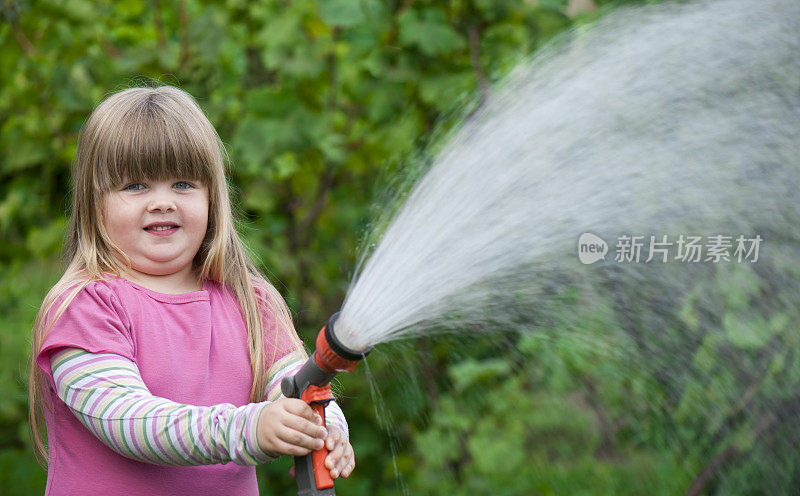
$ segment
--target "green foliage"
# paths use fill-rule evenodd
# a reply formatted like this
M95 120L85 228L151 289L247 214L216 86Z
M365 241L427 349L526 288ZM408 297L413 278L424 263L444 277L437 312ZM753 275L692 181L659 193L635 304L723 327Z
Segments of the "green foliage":
M242 217L242 234L265 270L279 285L296 314L300 330L307 337L340 304L359 241L371 219L370 203L378 183L430 143L434 129L451 127L459 117L458 107L474 99L481 80L493 82L509 71L515 62L571 22L561 11L563 4L542 6L523 2L409 2L296 0L292 2L210 2L195 0L176 2L45 0L0 3L0 236L0 304L4 317L0 323L2 456L3 485L22 495L27 480L39 493L44 473L31 469L30 460L11 462L25 446L26 366L32 321L41 299L62 270L56 260L65 236L70 170L80 128L94 106L112 92L132 85L159 82L178 85L193 94L218 130L230 153L232 182ZM354 494L376 494L396 488L392 458L380 433L364 378L357 375L345 389L353 398L344 398L359 451L359 471L342 485ZM291 490L284 465L276 464L259 469L263 488ZM425 407L426 399L417 397L409 411L400 407L409 434ZM385 396L393 409L405 393L393 390ZM396 458L411 467L415 462L401 452ZM388 365L373 359L378 377ZM469 31L476 30L477 36L471 45Z
M28 397L27 393L28 359L30 348L31 328L35 314L44 295L58 277L58 264L40 262L25 264L18 263L0 267L0 315L4 315L0 322L0 380L0 470L0 494L28 494L44 492L44 473L35 461L33 453L28 444L27 411Z
M410 476L417 494L665 494L676 494L687 485L687 477L675 462L669 450L658 451L651 448L617 440L618 426L608 424L610 419L619 424L635 421L635 413L621 408L643 408L648 398L645 390L635 390L631 379L642 373L626 365L624 355L613 351L625 337L620 335L602 335L602 329L616 329L613 320L602 324L588 312L580 316L594 321L594 330L568 332L562 329L522 337L514 348L520 352L511 363L508 355L480 360L468 359L450 367L449 372L454 384L443 396L429 426L413 438L419 462Z
M57 261L66 226L70 170L80 128L94 106L112 91L152 81L178 85L193 94L218 130L230 156L232 184L245 240L292 307L302 336L308 340L342 300L360 242L382 211L370 203L383 190L402 198L404 175L417 175L467 111L479 105L485 86L496 82L528 54L564 30L605 13L613 3L594 1L599 10L569 18L567 1L457 0L451 2L355 0L122 2L74 0L0 2L0 314L0 494L41 494L45 475L33 462L26 435L27 371L31 326L39 303L63 269ZM342 495L418 494L681 494L710 460L731 446L740 454L707 489L708 494L754 494L765 487L763 473L776 474L773 495L790 486L796 434L778 420L765 419L754 404L781 410L794 403L800 379L796 310L780 303L792 300L769 283L778 274L796 269L792 262L775 260L771 275L743 266L702 276L668 307L668 325L653 325L655 309L626 307L626 296L642 294L642 287L609 287L606 295L591 295L577 282L566 284L554 300L572 318L527 335L460 340L452 336L381 345L355 374L342 377L340 401L349 419L359 467L350 479L336 482ZM263 493L292 494L294 481L287 476L289 459L258 468ZM643 344L640 331L658 336L657 342ZM765 473L768 460L784 465Z

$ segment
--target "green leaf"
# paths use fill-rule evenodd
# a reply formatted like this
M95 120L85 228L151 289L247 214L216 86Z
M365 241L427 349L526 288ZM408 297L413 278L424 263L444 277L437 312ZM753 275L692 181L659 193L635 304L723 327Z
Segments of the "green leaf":
M299 164L296 155L292 152L287 151L277 156L273 161L273 165L275 172L275 179L280 180L284 180L296 172L299 168Z
M716 348L720 338L715 334L708 334L701 345L695 353L693 360L694 365L703 373L709 373L717 362L716 352Z
M731 264L729 269L720 276L721 282L720 286L724 295L725 295L728 307L735 310L746 308L749 304L750 298L760 290L760 283L758 277L749 265L739 264Z
M510 372L510 364L504 359L496 359L480 361L468 359L450 368L448 374L454 383L456 390L462 390L507 374Z
M444 12L438 9L429 8L424 10L421 15L415 10L408 10L399 18L400 40L404 46L417 48L424 54L429 56L444 55L463 48L466 44L462 36L453 29L447 22Z
M329 25L345 28L349 28L358 25L364 21L364 17L360 0L322 0L319 6L321 18Z
M146 3L142 0L117 0L114 4L118 13L121 15L129 17L135 17L140 15L145 11Z
M32 165L38 164L45 160L48 152L47 148L41 144L30 138L15 141L15 145L6 147L7 152L2 171L6 173L20 170Z
M97 11L96 6L91 2L87 0L67 0L63 5L64 11L71 19L82 22L95 18Z
M245 106L250 114L262 116L268 116L283 117L289 115L301 105L301 102L297 99L296 92L283 88L279 88L264 86L255 88L247 92L244 98Z
M63 246L66 234L67 218L61 217L54 220L42 228L35 228L29 231L26 244L31 253L38 257L52 256L57 254Z
M234 136L233 143L234 149L251 173L265 170L266 160L273 155L277 148L287 146L294 142L296 138L291 127L284 122L276 119L246 119L239 125Z
M419 84L420 90L420 96L423 102L434 106L443 111L454 107L465 102L466 98L472 94L476 87L476 80L474 74L470 71L455 73L429 77L421 80Z
M757 315L742 315L730 312L725 315L723 325L727 338L735 347L746 349L759 349L765 345L772 334L772 330L767 322Z

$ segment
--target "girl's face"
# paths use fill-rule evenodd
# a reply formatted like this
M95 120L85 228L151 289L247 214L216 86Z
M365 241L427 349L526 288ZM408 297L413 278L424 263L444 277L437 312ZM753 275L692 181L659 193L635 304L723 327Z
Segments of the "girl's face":
M153 276L165 276L169 275L188 276L192 270L192 262L205 236L208 222L209 201L208 188L199 181L178 178L164 181L145 180L137 183L125 182L105 195L104 225L112 241L129 257L134 271Z

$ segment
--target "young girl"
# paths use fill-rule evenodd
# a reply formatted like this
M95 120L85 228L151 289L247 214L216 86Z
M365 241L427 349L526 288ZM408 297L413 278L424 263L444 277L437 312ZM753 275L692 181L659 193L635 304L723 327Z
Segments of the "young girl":
M303 401L281 397L279 381L302 365L306 357L281 295L258 273L235 231L224 169L223 146L210 122L190 96L173 87L127 89L108 98L93 111L80 136L75 167L72 216L66 250L69 262L65 274L46 297L35 322L29 387L31 431L40 461L49 465L46 494L257 495L255 465L282 455L303 455L326 444L331 453L325 461L333 477L348 477L355 465L344 416L334 402L326 409L327 426ZM43 443L41 414L45 417L49 449Z

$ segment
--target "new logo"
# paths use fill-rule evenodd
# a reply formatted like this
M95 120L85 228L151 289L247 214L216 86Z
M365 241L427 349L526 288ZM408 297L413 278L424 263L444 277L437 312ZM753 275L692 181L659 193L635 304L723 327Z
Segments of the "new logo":
M588 232L583 234L579 237L578 244L578 256L581 263L586 264L592 264L599 260L604 259L608 249L607 243L597 235Z

